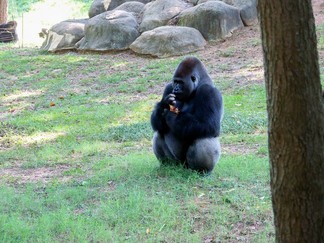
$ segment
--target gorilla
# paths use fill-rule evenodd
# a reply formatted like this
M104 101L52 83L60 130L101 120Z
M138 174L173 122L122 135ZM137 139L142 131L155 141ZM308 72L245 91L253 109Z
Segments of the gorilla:
M182 164L186 167L204 174L210 174L220 157L221 150L219 141L220 127L223 115L223 103L221 94L218 89L214 86L213 82L202 62L195 57L186 57L178 66L173 76L172 82L168 83L165 88L161 101L156 104L151 116L151 124L154 131L153 142L153 151L158 160L163 164L173 163Z

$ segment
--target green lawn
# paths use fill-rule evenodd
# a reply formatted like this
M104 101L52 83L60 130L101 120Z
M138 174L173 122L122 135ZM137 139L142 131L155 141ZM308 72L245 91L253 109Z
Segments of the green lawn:
M70 53L51 55L32 49L13 48L1 45L0 92L0 238L0 242L92 242L187 242L238 241L263 242L274 241L270 195L266 135L266 120L264 87L262 82L251 82L243 88L233 89L231 77L219 75L215 82L224 95L225 115L222 127L223 156L210 177L202 177L191 171L176 167L161 167L151 151L152 130L149 123L149 117L154 105L160 98L164 86L183 57L163 59L153 59L136 56L130 53L110 54L82 54Z
M205 51L196 54L205 64L217 86L223 94L225 109L221 138L222 148L222 157L210 176L204 177L183 168L169 166L161 167L153 154L151 147L152 130L149 121L150 115L155 103L160 99L164 86L171 78L174 70L183 57L160 59L138 56L130 52L107 54L80 54L76 53L48 54L35 49L17 48L13 45L0 45L0 242L222 242L274 242L274 234L269 184L269 170L266 131L266 102L261 58L248 51L254 48L260 52L260 40L251 38L246 44L235 47L210 46L210 53ZM323 48L324 28L321 24L318 28L318 43L322 83L324 85L323 68Z
M157 59L135 55L130 52L107 54L88 54L68 53L51 55L32 48L17 48L13 45L0 45L0 242L189 242L274 242L274 233L269 183L269 172L266 129L266 104L262 65L259 31L255 36L230 46L227 42L210 44L206 50L196 54L205 64L217 86L223 94L225 109L221 138L222 156L210 177L203 177L191 171L178 167L161 167L153 154L151 147L152 130L149 121L150 115L155 103L160 99L165 84L170 80L177 65L183 57ZM63 4L73 17L86 16L92 0L79 0L56 3L49 1L9 0L10 17L14 17L22 26L22 12L31 11L23 17L29 27L32 20L46 28L50 19L42 19L42 9L54 8L53 16L64 16L66 11L60 11ZM324 84L324 24L317 27L322 84ZM35 32L25 31L25 46L29 35L35 38L40 29L36 27ZM258 27L248 27L253 35Z

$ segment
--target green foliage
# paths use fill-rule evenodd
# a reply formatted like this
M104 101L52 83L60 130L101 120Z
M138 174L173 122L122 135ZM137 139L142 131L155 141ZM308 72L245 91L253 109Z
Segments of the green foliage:
M8 0L9 12L9 16L14 19L20 16L24 13L26 13L31 10L34 5L34 4L48 1L50 4L50 1L48 0ZM74 3L81 3L83 7L80 10L80 11L87 12L93 1L94 0L69 0L69 2Z
M40 0L8 0L9 12L10 15L16 15L14 14L20 15L23 13L28 12L31 8L33 4L42 1Z

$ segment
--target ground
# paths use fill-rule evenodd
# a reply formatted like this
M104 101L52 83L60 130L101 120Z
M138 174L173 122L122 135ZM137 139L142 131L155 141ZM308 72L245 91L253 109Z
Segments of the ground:
M243 88L256 82L261 83L264 81L262 54L259 23L255 21L254 25L242 28L234 32L233 35L221 41L208 43L204 50L191 54L199 56L203 63L206 63L210 74L214 80L220 80L224 78L233 80L231 87L226 87L225 90L229 90L239 88ZM38 181L45 182L67 170L64 166L59 166L55 168L22 169L19 167L2 170L0 170L0 175L15 175L22 183L29 182L34 182ZM323 0L312 0L316 25L320 25L324 24L324 4ZM247 147L242 144L242 146L236 144L235 146L225 145L222 148L223 153L235 153L244 154L253 151L257 151L258 147ZM113 54L124 58L128 60L135 60L147 64L153 60L149 57L143 57L136 55L131 51L127 51ZM322 47L319 52L320 63L324 63L324 49ZM162 93L164 86L156 87L154 93ZM78 83L78 69L75 72L75 79ZM139 101L143 93L137 97ZM136 102L136 99L130 102ZM97 75L94 71L93 75Z
M190 213L188 206L191 202L196 207L195 212L190 215L193 225L191 233L202 231L210 225L211 218L220 216L213 214L218 208L236 211L239 217L230 219L223 226L227 228L229 232L222 242L262 242L251 240L254 235L260 234L272 219L271 206L265 203L270 201L268 187L263 185L258 179L252 184L241 179L238 185L236 180L241 174L236 175L234 170L228 169L224 176L219 176L215 182L209 184L208 177L202 185L188 182L185 187L185 192L191 188L195 196L190 198L189 202L183 203L182 212ZM206 65L208 70L217 86L220 86L224 96L235 93L238 89L244 92L256 83L262 86L264 81L262 51L259 27L257 21L253 26L245 27L234 32L232 36L222 41L209 43L204 50L191 54L199 57ZM124 185L132 186L132 178L128 179L121 177L117 181L109 178L93 190L92 186L87 186L88 178L78 180L73 173L87 169L88 163L80 170L78 162L70 166L66 163L55 163L43 166L29 167L23 166L22 162L16 161L10 166L0 169L0 178L6 178L18 188L24 188L26 182L45 186L37 187L36 193L30 193L44 199L45 205L52 202L47 198L47 188L53 188L52 193L56 192L56 178L64 183L73 181L73 187L67 187L67 191L81 187L79 192L90 193L75 210L73 202L68 204L74 219L84 215L89 219L89 212L101 212L96 210L86 209L97 201L91 197L93 191L97 191L102 195L121 197L124 202L129 193L129 187L124 195L120 188ZM120 64L108 69L105 65L112 59L126 60L138 67L146 67L150 63L159 62L155 58L137 55L130 51L115 53L103 54L102 58L92 59L91 55L87 56L87 61L99 60L98 69L82 72L83 64L69 71L68 77L71 80L69 90L76 93L85 94L90 88L95 93L105 92L109 97L108 89L102 85L88 87L86 83L81 82L86 79L91 79L100 75L112 76L119 72L128 69L127 65ZM222 144L222 153L233 155L245 155L253 153L259 156L263 156L263 160L257 161L256 166L265 166L261 163L267 160L266 151L267 147L265 141L262 147L265 151L260 151L260 142L249 143L236 141L234 145L229 142ZM28 136L22 140L22 145L35 144L39 141L45 140L49 142L64 134L47 132L35 134L38 136ZM321 26L320 35L324 35L324 0L313 1L316 24ZM34 105L20 104L14 109L6 111L0 114L0 120L10 114L18 115L25 108L33 109ZM144 177L145 181L134 180L138 188L137 194L147 190L150 200L150 190L146 189L146 178L151 182L155 182L151 177ZM131 99L126 102L139 104L144 96L149 95L148 91L131 94ZM125 153L130 150L150 150L150 141L143 145L136 142L136 147L126 147ZM162 197L181 191L173 185L171 190L166 187L167 195L158 189L155 193ZM20 94L32 103L32 97L40 95L37 90L31 93L26 86L26 92ZM45 212L44 208L48 210L47 206L38 211L39 202L32 200L30 213ZM319 49L320 67L323 76L324 58L324 42ZM152 85L150 92L159 95L163 92L163 85ZM203 238L203 242L218 242L214 234L207 233ZM71 154L71 162L80 161L80 152L76 151ZM157 183L166 183L167 176L162 173L158 173ZM147 78L147 69L140 68L136 76ZM46 75L55 77L62 69L51 69ZM23 206L16 206L17 210L24 209L24 216L29 212L23 197ZM22 103L25 99L19 99L11 96L12 100L7 97L6 103L14 102ZM97 101L102 106L111 101L110 97L103 98ZM128 77L122 84L133 85L135 77ZM257 200L256 212L252 213L250 203L255 203L248 198ZM74 57L83 57L78 53L66 53L63 58ZM148 235L154 233L154 228L148 225L144 234ZM55 98L64 100L65 90L60 91ZM27 57L31 53L26 49L21 49L21 55ZM110 84L110 89L118 89L120 82ZM32 72L42 71L42 65L40 68L26 73L26 76L32 76ZM7 150L6 143L0 144L0 150ZM243 160L242 167L244 173L251 173L251 168L245 171ZM105 172L110 171L106 167L95 170ZM269 229L267 237L274 238L273 233ZM173 176L168 179L179 182L179 178ZM48 55L47 57L61 58L61 55ZM164 230L165 224L159 227L159 232ZM76 137L77 142L82 142L82 137ZM147 216L151 216L154 210L150 209ZM167 61L174 61L178 58L168 58ZM157 71L162 72L162 66L158 66ZM91 153L85 155L92 159ZM260 173L260 169L256 167L255 171ZM8 131L16 129L8 127ZM20 194L19 199L26 195ZM95 166L100 166L98 160ZM118 96L112 99L119 100ZM64 191L57 190L59 194ZM144 156L139 157L141 161ZM4 202L5 197L1 197ZM136 228L132 224L131 228ZM265 130L263 134L265 139Z
M316 24L323 24L324 22L324 4L323 0L314 0L312 1L313 7L313 8L315 19Z

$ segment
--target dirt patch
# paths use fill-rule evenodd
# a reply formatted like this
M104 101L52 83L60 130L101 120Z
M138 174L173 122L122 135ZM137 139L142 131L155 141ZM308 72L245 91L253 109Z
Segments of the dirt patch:
M231 236L229 236L229 242L252 242L253 240L253 236L264 229L265 225L264 226L264 222L259 221L247 222L249 221L245 222L238 222L234 224L231 226L232 228ZM270 241L270 236L269 239Z
M70 167L63 165L59 165L61 166L53 167L45 167L29 169L25 169L17 167L15 168L9 168L0 170L0 178L10 182L22 184L33 182L39 182L46 183L50 181L51 179L55 178L59 178L61 182L67 181L72 177L66 176L64 176L64 172L71 168Z
M205 49L197 53L201 58L201 59L206 65L213 79L216 80L222 75L226 75L226 77L231 78L234 82L239 82L239 85L243 85L249 82L263 82L263 58L260 29L258 21L257 21L251 26L242 28L234 32L231 37L225 39L224 41L212 42L207 45ZM313 0L312 2L316 25L324 24L324 0ZM324 56L320 54L321 59Z
M312 0L313 10L315 18L315 23L318 24L323 24L324 22L324 1L322 0Z
M222 80L231 80L232 85L228 87L230 90L240 88L244 88L245 86L257 83L263 83L264 77L263 71L262 52L260 34L260 30L257 22L253 26L245 27L238 30L233 33L232 36L223 41L221 41L214 43L209 43L206 48L199 53L200 58L206 65L212 78L216 83L216 85L222 85ZM227 88L222 87L222 91L226 93Z
M248 145L244 143L240 143L242 144L226 144L222 145L222 152L223 154L240 155L253 154L257 153L258 150L260 146L259 144L254 144Z

